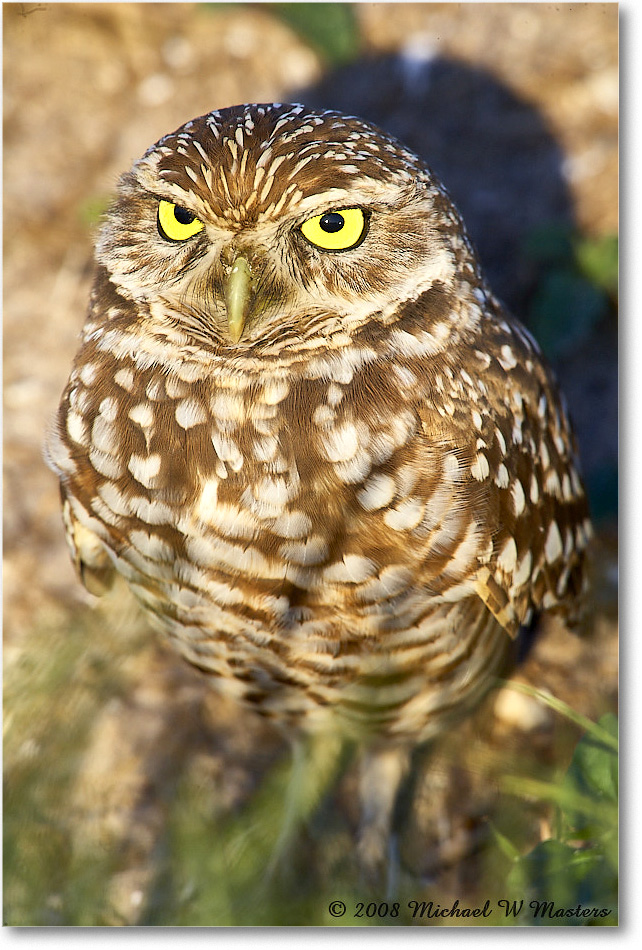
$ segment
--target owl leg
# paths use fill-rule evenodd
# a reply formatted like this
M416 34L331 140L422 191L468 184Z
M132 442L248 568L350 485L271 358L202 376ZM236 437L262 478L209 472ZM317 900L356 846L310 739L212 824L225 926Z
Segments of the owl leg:
M397 863L395 856L396 843L392 833L393 818L398 792L408 771L410 760L410 749L398 746L374 746L364 751L360 765L360 779L359 786L361 813L357 850L360 867L366 884L379 887L385 882L387 896L394 888L394 874Z

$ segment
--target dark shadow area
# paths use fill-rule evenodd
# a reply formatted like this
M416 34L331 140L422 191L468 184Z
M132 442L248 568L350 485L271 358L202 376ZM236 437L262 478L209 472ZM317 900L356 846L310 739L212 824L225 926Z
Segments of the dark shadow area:
M290 98L316 108L335 108L371 121L418 153L446 185L463 216L494 292L545 343L539 326L533 325L534 301L542 291L542 264L526 245L536 235L571 234L575 223L573 199L564 174L565 155L541 114L487 71L464 63L440 58L413 58L398 54L363 59L329 73L315 86L291 91ZM584 332L584 312L589 301L575 297L572 291L554 303L549 319L554 345L543 347L565 390L578 437L594 516L612 518L617 510L617 325L614 312Z
M475 243L493 289L517 315L523 316L536 277L521 251L525 238L537 228L554 222L571 224L573 219L571 200L563 175L563 154L538 112L485 71L457 62L438 58L419 60L392 55L361 60L327 75L317 86L292 91L292 98L318 108L333 108L367 118L417 152L444 182L460 210Z

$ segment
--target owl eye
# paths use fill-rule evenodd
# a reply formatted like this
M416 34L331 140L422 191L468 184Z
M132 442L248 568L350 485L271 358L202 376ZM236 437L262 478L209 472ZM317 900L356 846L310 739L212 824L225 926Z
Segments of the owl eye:
M361 208L349 208L324 213L316 216L303 223L300 228L303 235L311 244L324 250L335 251L343 251L355 248L364 240L368 229L368 218Z
M160 200L158 208L158 228L162 237L169 241L181 242L193 236L202 230L204 225L191 211L166 200Z

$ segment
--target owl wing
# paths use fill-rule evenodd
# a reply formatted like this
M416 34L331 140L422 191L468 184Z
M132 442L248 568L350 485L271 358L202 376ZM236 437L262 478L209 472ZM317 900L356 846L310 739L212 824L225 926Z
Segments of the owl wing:
M501 320L487 324L484 349L449 350L447 365L440 378L447 391L438 398L432 385L419 411L425 436L431 441L443 439L445 431L460 459L465 473L458 488L462 502L477 529L478 548L476 570L472 576L476 593L512 637L541 610L563 611L570 623L577 620L579 597L585 586L585 551L591 532L586 498L578 471L576 450L565 408L552 374L534 342L522 327L502 313Z
M74 514L64 487L61 487L63 517L66 531L66 538L74 565L83 584L90 593L101 596L112 588L116 575L116 570L107 552L105 545L95 533L80 523Z

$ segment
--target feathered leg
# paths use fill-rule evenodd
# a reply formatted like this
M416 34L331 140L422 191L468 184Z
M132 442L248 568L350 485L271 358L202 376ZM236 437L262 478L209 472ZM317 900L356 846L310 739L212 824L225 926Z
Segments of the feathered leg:
M410 756L409 749L404 746L371 746L364 751L360 765L360 780L359 785L361 812L357 849L360 867L365 881L369 886L381 887L385 883L387 895L392 888L395 865L394 854L395 843L392 838L392 825L396 799L401 785L408 771Z

